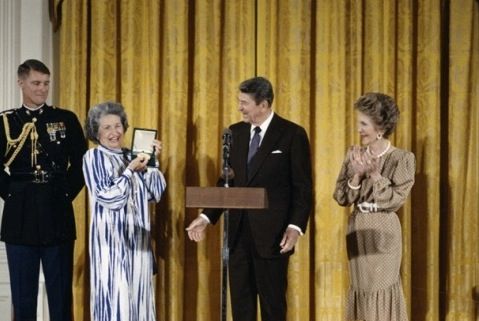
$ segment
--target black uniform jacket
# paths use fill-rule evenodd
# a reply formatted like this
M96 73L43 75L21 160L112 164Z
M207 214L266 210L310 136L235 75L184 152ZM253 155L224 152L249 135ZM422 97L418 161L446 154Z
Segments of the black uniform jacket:
M263 210L229 210L229 245L233 252L242 222L242 216L247 214L256 251L261 256L267 258L280 257L280 243L288 224L293 224L305 231L312 206L312 176L309 141L305 129L275 114L262 140L260 147L248 166L250 167L250 177L248 177L247 162L251 125L244 122L237 123L230 126L232 133L232 142L230 156L231 166L234 172L234 178L229 185L236 187L262 187L266 189L268 200L268 208ZM214 224L220 217L222 210L204 210L204 212ZM217 185L223 185L221 178ZM292 251L284 255L290 255Z
M1 228L1 240L8 243L24 245L54 245L76 239L75 224L72 202L84 185L82 170L82 157L87 148L82 128L75 114L70 111L45 105L38 110L33 112L23 107L3 112L0 118L0 156L3 160L0 172L0 195L5 202L3 212ZM32 141L30 135L25 141L24 145L15 144L9 149L7 145L7 133L12 140L18 138L25 124L35 119L35 125L38 136L36 159L37 166L32 166L32 158L35 152L32 146ZM14 152L18 152L12 163L5 169L5 164ZM6 131L3 114L8 117L9 134ZM37 174L42 170L42 175Z

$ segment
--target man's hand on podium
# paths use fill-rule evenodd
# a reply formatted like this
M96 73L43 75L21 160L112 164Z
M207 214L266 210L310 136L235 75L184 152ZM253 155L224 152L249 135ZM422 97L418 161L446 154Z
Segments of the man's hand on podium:
M187 232L190 239L191 240L198 242L204 239L205 235L205 230L207 226L209 223L204 217L200 216L190 223L190 224L186 229Z

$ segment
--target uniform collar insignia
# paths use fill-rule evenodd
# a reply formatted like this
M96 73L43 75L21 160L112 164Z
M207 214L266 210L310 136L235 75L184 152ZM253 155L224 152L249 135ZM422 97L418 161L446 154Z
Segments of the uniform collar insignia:
M23 104L22 107L25 108L26 114L31 116L34 115L39 115L43 113L44 111L44 106L45 108L46 104L44 104L37 108L33 109Z

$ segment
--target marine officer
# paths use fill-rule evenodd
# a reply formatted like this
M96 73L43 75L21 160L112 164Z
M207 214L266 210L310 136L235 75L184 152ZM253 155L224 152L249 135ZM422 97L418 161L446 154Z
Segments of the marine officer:
M22 63L18 68L18 84L22 92L23 103L21 107L3 112L0 116L0 155L3 165L0 171L0 195L5 202L1 226L0 239L5 242L9 269L13 307L16 321L36 320L39 273L41 263L44 272L51 321L72 321L72 282L74 241L76 237L74 216L72 202L84 185L82 170L82 157L87 147L82 128L77 117L73 112L46 104L50 83L50 71L41 61L30 59Z

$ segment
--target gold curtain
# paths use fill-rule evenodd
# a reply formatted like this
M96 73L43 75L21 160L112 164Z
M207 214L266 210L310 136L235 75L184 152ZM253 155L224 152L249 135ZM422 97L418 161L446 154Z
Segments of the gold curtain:
M126 107L131 127L158 128L164 147L160 162L168 183L167 192L161 203L152 209L159 272L155 278L158 320L219 321L221 223L209 228L206 240L198 244L188 241L183 228L198 214L197 210L185 210L185 186L213 186L221 167L220 138L223 127L241 119L236 106L237 87L240 81L261 74L272 80L276 96L273 110L305 127L311 140L314 173L315 203L307 233L300 240L289 269L288 320L342 320L348 284L348 268L345 247L345 235L348 210L339 207L332 199L333 186L347 147L358 142L352 105L359 95L367 91L382 91L395 97L401 110L401 121L392 139L396 146L413 151L417 158L416 183L408 202L399 213L404 235L402 278L411 320L472 320L475 314L471 288L479 283L479 171L477 159L479 152L479 3L475 0L386 0L341 1L325 0L157 0L68 0L63 3L62 24L57 34L58 104L71 108L83 121L90 106L105 100L118 100ZM88 238L89 217L85 192L75 202L78 236L76 244L74 290L75 320L89 321Z

